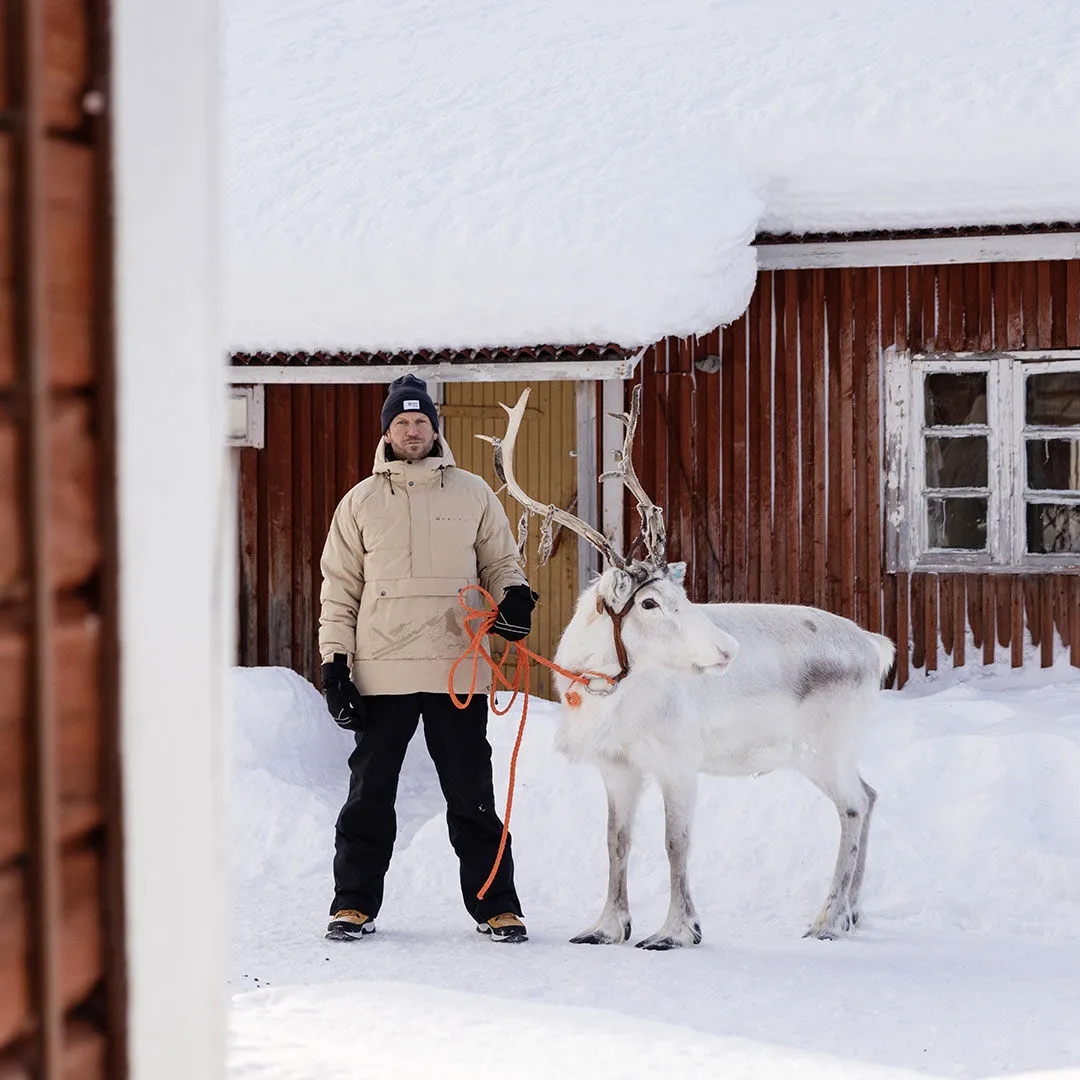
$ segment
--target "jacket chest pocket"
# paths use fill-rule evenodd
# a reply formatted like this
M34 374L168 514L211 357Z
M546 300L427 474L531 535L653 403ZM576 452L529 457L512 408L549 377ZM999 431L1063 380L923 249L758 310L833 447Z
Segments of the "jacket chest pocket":
M429 520L430 549L432 575L443 577L467 577L475 580L477 571L475 546L478 524L476 518L466 513L452 511L434 511Z

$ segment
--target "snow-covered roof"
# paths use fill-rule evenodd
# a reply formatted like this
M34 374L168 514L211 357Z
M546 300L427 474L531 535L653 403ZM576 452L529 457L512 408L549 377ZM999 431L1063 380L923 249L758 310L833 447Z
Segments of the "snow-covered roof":
M855 5L815 0L453 0L226 0L224 142L228 344L236 349L372 350L616 341L627 346L709 329L740 315L754 285L753 235L1080 221L1080 5L1073 0L866 0Z

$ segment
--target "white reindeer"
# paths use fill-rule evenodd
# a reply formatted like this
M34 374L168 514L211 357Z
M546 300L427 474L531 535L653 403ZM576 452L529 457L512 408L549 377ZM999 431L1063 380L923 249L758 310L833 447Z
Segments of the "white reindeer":
M640 948L660 950L700 943L701 929L689 888L687 866L698 774L757 775L786 765L803 774L835 804L840 819L840 841L834 874L824 904L805 935L828 940L855 928L875 791L858 774L855 746L859 728L873 709L882 678L893 662L893 642L832 613L809 607L768 604L692 604L665 564L662 510L652 505L632 469L630 451L640 405L640 385L633 396L618 475L637 498L648 559L627 563L602 534L568 512L532 500L516 485L512 453L530 390L526 389L510 414L505 440L493 439L497 466L511 494L529 510L545 517L545 546L549 546L552 520L588 539L612 565L581 595L554 658L565 670L604 672L615 682L592 678L585 684L556 676L562 702L557 743L570 759L596 763L607 791L609 876L606 903L596 923L570 940L590 944L621 943L631 936L627 873L633 818L647 776L655 776L663 796L670 883L669 914L658 931L636 943Z

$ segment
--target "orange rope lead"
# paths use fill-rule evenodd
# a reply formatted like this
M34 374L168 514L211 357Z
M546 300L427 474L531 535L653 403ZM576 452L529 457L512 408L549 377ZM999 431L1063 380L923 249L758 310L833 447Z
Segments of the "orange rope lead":
M507 797L502 832L494 864L488 877L477 894L477 899L483 899L497 874L508 838L518 755L523 737L529 702L529 659L533 660L572 680L564 699L572 706L579 705L581 699L574 686L598 677L613 686L617 680L612 676L592 671L577 673L566 670L529 649L520 641L508 642L499 663L495 662L484 646L484 638L497 618L497 607L491 595L481 585L471 585L459 590L459 602L466 612L465 627L472 640L465 651L451 666L448 681L448 691L455 706L464 710L471 702L475 692L479 663L482 658L489 666L493 674L490 696L490 708L498 716L509 712L519 693L523 694L522 714L510 762ZM459 666L471 655L472 667L469 691L464 700L459 699L454 688L454 676ZM492 606L486 610L472 607L464 600L465 592L475 588ZM507 679L501 668L512 648L516 654L513 679ZM505 709L498 709L495 696L500 687L513 691Z

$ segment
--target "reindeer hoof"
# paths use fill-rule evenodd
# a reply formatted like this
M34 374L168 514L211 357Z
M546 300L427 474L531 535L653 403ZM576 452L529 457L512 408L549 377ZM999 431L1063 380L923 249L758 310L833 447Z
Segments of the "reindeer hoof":
M631 930L631 925L628 921L623 927L621 935L611 934L599 929L588 930L569 939L571 943L595 945L617 944L628 940Z
M689 932L689 940L684 940L678 936L657 934L636 943L635 947L651 951L665 951L699 944L702 939L702 932L699 924L695 923L687 928Z
M682 943L671 937L654 937L641 940L635 944L636 948L652 951L665 951L682 947Z

